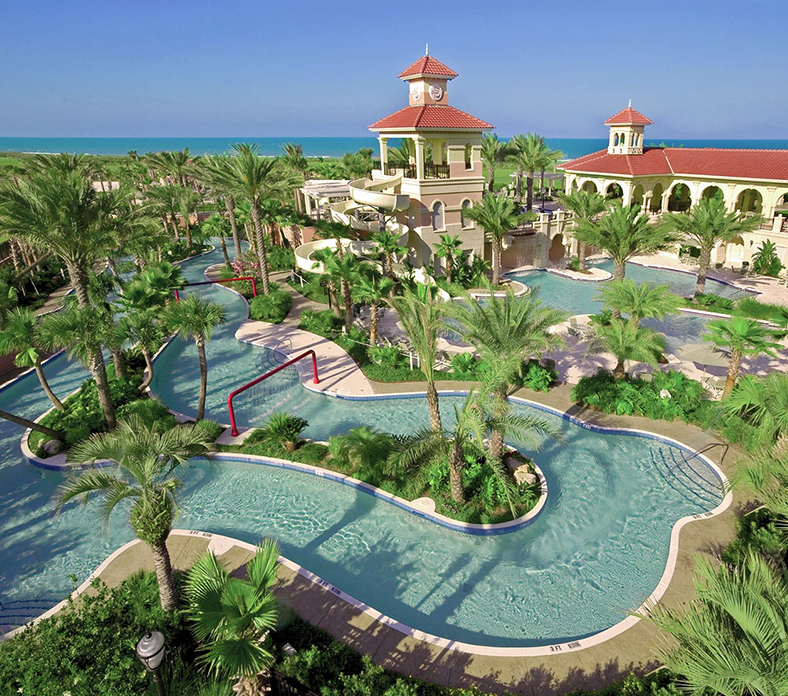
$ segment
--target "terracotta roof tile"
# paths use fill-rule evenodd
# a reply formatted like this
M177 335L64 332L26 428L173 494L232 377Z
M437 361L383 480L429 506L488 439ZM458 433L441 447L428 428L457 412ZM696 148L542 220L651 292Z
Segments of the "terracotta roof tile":
M450 106L442 105L424 105L420 106L408 106L368 126L372 130L397 129L458 129L481 130L494 128L491 124Z
M604 123L604 125L651 125L653 122L641 113L629 106L608 119Z
M457 73L449 68L445 65L431 56L425 55L412 64L398 75L399 79L411 78L422 75L427 75L443 77L450 79L457 77Z
M788 150L733 149L721 148L644 148L643 155L610 155L605 149L565 163L560 167L566 171L635 176L666 175L678 175L751 179L771 181L788 181Z

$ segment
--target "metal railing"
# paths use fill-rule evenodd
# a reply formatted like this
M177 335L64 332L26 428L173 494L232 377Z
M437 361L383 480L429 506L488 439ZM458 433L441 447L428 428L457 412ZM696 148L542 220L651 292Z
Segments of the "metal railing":
M384 170L385 174L391 176L400 174L405 178L417 178L416 164L405 163L397 164L386 163ZM424 165L424 179L450 179L450 168L448 164L434 164L428 163Z

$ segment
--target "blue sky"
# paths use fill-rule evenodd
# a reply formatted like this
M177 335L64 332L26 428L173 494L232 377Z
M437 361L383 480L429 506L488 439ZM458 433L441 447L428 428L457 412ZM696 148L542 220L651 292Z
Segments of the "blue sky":
M0 136L361 136L371 122L405 105L408 91L395 75L421 55L428 40L431 53L461 74L449 87L450 103L495 124L501 136L531 130L552 137L604 137L602 121L632 99L633 105L654 120L652 137L788 138L785 31L788 3L779 0L742 2L694 0L626 3L606 1L544 0L537 2L420 2L264 1L136 0L132 2L76 2L68 0L34 0L4 4L0 91Z

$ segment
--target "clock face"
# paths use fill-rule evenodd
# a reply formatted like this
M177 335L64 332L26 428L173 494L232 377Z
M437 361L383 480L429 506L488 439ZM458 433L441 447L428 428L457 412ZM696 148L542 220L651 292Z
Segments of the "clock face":
M430 95L434 101L440 101L443 95L443 88L436 85L430 86Z
M418 101L420 97L420 92L417 86L415 85L411 87L411 94L412 98L416 101Z

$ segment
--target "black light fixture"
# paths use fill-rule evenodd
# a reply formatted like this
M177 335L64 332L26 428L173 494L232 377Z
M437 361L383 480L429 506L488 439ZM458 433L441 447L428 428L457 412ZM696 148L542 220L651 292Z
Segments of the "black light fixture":
M136 655L147 671L151 672L159 696L164 696L164 690L158 672L164 657L165 649L165 639L162 633L157 631L153 631L145 634L138 642L135 649Z

